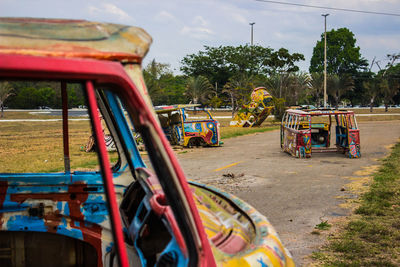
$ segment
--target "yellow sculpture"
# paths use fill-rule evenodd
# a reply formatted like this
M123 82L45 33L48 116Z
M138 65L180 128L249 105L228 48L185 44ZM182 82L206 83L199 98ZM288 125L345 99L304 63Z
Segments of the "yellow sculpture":
M273 98L268 92L265 87L259 87L254 89L251 95L251 102L247 105L243 105L242 110L241 108L230 123L230 126L235 127L249 127L260 126L263 121L269 116L273 108Z

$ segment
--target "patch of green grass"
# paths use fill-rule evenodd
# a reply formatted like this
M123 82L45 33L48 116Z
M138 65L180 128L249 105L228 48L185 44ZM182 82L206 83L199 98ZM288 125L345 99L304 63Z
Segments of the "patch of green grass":
M311 256L312 259L317 260L322 260L326 258L326 255L324 253L318 252L313 252Z
M362 196L360 205L355 212L356 213L343 229L330 240L328 245L322 248L318 253L318 257L312 257L317 263L317 265L328 266L400 266L400 143L394 147L390 156L383 160L383 165L374 176L374 181L369 191Z
M232 127L221 127L221 139L225 139L235 137L261 132L265 132L274 130L279 129L279 126L268 126L266 127L256 127L252 128Z
M328 221L322 221L322 222L316 225L315 228L319 230L327 230L331 228L331 224L328 223Z

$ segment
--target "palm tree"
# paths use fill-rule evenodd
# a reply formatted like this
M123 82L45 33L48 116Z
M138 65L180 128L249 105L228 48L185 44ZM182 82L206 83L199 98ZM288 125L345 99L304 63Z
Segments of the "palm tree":
M268 87L270 91L269 93L275 97L281 97L282 81L282 74L277 74L277 73L270 76L267 81L267 87Z
M298 105L302 98L309 94L309 90L311 86L311 77L307 73L301 72L297 72L299 73L292 73L289 75L289 79L288 88L290 99L288 96L287 99L293 104Z
M243 104L247 104L250 100L251 93L253 89L253 85L251 81L253 77L246 74L237 75L230 78L228 82L224 86L222 92L228 94L231 100L232 112L232 119L235 113Z
M399 93L400 87L400 82L398 78L398 77L400 73L400 64L393 66L395 60L399 59L400 58L400 54L395 54L391 55L388 55L389 59L391 59L391 62L387 65L387 69L384 71L382 75L380 75L382 80L381 86L381 90L385 107L385 112L389 111L388 110L388 105L393 102L393 98Z
M275 73L270 76L268 80L268 88L270 88L270 93L274 96L278 98L282 98L286 99L287 97L290 80L290 78L289 73L285 72L280 72L282 73Z
M297 105L301 98L301 97L306 95L311 85L310 84L311 77L306 73L299 72L297 73L291 73L286 72L282 73L278 73L271 75L268 81L268 88L270 88L270 93L274 96L278 98L284 98L289 105Z
M392 101L393 97L398 93L398 84L396 88L395 84L389 83L388 79L384 78L382 78L380 85L380 90L382 94L385 107L385 112L389 111L388 110L388 106Z
M321 102L321 98L323 97L324 79L324 77L323 73L313 73L311 74L310 89L309 94L315 99L317 106L320 106Z
M1 117L5 116L4 115L4 103L7 98L12 95L12 93L13 87L6 81L4 82L0 82L0 99Z
M194 104L202 103L203 104L207 101L209 97L212 92L213 87L206 77L202 76L197 76L196 78L194 77L189 77L187 81L185 91L185 95L189 97L190 98L190 102Z
M157 105L165 103L165 89L162 84L162 78L172 74L169 64L165 64L157 62L153 59L146 67L143 71L143 74L149 94L153 103Z
M377 77L373 77L375 78L369 80L365 82L363 82L363 87L364 85L366 95L367 95L370 100L370 111L372 114L373 110L373 105L377 96L378 96L381 90L381 82Z
M335 75L329 75L328 78L327 94L331 96L334 100L335 108L337 109L341 99L342 95L348 91L354 89L354 81L350 76L343 74L345 75L339 75L333 74Z

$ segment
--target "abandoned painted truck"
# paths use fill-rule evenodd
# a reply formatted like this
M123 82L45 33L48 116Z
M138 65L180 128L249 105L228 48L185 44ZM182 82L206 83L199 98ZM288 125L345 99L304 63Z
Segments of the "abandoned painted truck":
M280 142L282 150L296 157L305 158L311 157L312 153L333 152L337 152L345 154L350 158L357 158L361 157L360 146L360 133L355 116L353 111L341 110L319 109L288 109L285 113L282 119L280 131ZM335 138L335 144L331 146L331 137Z
M16 92L25 88L51 88L62 109L62 116L58 119L31 122L19 121L11 123L0 122L0 266L113 266L117 264L123 266L293 266L293 261L288 251L284 248L275 231L266 218L240 199L211 187L193 182L189 184L165 136L151 104L141 71L141 62L151 42L150 36L140 28L113 24L68 20L1 18L0 23L0 82L12 84ZM90 121L70 117L69 108L78 95L84 99L89 112ZM96 153L86 153L81 146L90 134L95 135ZM133 127L142 136L147 152L143 158L139 152L132 131ZM117 151L106 151L104 134L110 134L114 140ZM103 129L100 117L104 120L107 129Z
M188 105L177 105L157 107L155 109L162 128L167 138L172 145L180 145L185 147L200 146L219 146L221 142L220 139L220 123L214 119L209 111L201 109L195 114L197 117L201 116L205 116L205 118L189 118L187 115L187 108L195 108L200 105Z

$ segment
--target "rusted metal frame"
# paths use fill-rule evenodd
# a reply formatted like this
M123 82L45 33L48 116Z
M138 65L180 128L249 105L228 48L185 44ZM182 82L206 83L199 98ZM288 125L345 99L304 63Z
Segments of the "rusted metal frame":
M68 100L67 89L67 85L65 81L62 81L61 84L62 107L62 112L63 132L63 140L64 160L64 164L65 172L69 174L71 170L70 165L69 141L68 117Z
M287 113L284 113L283 117L282 118L280 129L280 142L281 142L280 144L282 150L284 146L284 122L286 121Z
M309 127L307 131L310 135L310 139L311 145L310 144L311 156L312 154L314 151L313 151L311 135L312 133L312 116L309 114L306 115L307 118Z
M358 125L355 114L352 114L355 125L355 127L357 130L358 128L359 130Z
M123 267L128 267L129 265L128 257L124 241L124 238L122 228L122 224L119 212L119 208L117 203L110 163L103 134L98 107L95 95L95 90L91 81L86 81L86 95L87 93L89 111L96 143L97 143L98 154L102 175L110 215L112 231L113 235L119 262L119 265Z
M347 137L347 148L344 148L349 150L349 154L351 154L350 149L350 144L351 142L350 137L349 124L348 119L349 121L349 116L346 115L345 117L346 121L346 125Z
M184 126L185 122L184 113L184 109L182 109L178 110L181 120L180 121L180 123L182 128L182 132L183 144L185 144L186 140L185 128Z
M331 137L332 127L331 129L332 125L332 116L330 113L329 118L329 125L328 138L327 142L329 146L326 148L330 148L331 144Z

